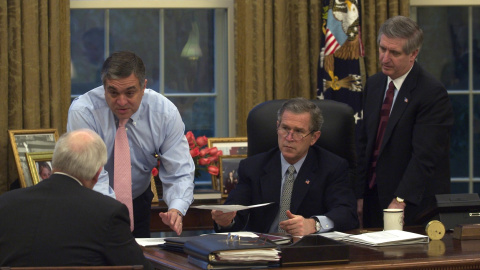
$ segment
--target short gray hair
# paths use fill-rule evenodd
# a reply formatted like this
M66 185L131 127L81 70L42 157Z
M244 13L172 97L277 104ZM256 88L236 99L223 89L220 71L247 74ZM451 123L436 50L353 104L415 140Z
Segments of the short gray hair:
M52 166L55 171L62 172L72 176L80 180L89 180L93 179L99 169L105 165L107 161L107 152L105 144L98 134L91 130L87 129L80 129L63 134L56 143L52 159Z
M396 16L390 18L383 23L380 27L377 39L377 44L380 44L380 40L382 35L384 35L388 38L399 38L407 40L403 48L404 53L409 54L417 49L420 51L421 47L423 43L423 31L419 27L417 23L411 19L407 17L401 16Z
M277 113L277 120L280 124L281 122L284 111L288 111L297 114L306 113L310 113L311 118L310 119L310 132L315 131L320 131L324 121L323 115L320 109L316 104L311 101L304 98L298 97L300 98L295 98L285 101Z
M145 79L146 75L145 66L141 58L134 53L129 51L119 51L114 53L106 59L103 65L101 75L103 85L105 85L107 79L120 79L128 77L133 73L137 77L139 81L140 87L143 88L145 84Z

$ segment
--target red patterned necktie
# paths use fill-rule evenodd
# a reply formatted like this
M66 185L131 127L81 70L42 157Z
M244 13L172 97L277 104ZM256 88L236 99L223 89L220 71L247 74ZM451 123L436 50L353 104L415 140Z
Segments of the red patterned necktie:
M369 182L369 188L371 189L375 184L376 175L375 171L377 159L379 154L380 146L381 146L384 134L389 118L391 109L393 102L395 87L392 80L389 84L388 88L380 113L380 119L375 142L375 147L374 151L372 155L372 160L371 164L370 171L371 178Z
M128 207L131 224L130 223L132 232L134 228L133 211L132 191L131 174L131 167L130 150L125 126L129 119L120 119L115 139L114 154L114 189L116 196L117 200L123 203Z

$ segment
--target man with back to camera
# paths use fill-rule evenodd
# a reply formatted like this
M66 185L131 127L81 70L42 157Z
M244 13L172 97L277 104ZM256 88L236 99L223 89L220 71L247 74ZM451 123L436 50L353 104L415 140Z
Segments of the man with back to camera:
M87 129L83 129L63 134L56 143L52 159L53 175L34 186L7 192L0 196L0 216L4 217L0 223L0 266L18 267L23 266L92 266L143 265L145 269L152 269L151 265L145 258L142 251L131 234L128 210L124 204L91 190L96 183L107 158L106 146L96 133Z
M185 126L177 109L174 104L162 95L150 89L146 89L145 67L141 58L131 52L121 51L112 54L104 63L102 69L102 77L103 85L91 90L73 101L70 107L68 117L67 130L75 130L81 128L88 128L97 132L107 145L108 155L108 160L94 189L106 195L113 197L118 193L115 186L126 179L125 177L115 180L115 143L117 130L121 123L125 128L127 136L131 162L131 198L124 199L116 197L128 206L133 208L131 215L134 237L150 237L150 214L153 195L150 185L151 171L157 164L157 156L160 161L159 174L163 187L163 199L168 206L168 212L160 214L161 220L179 235L182 231L182 219L193 200L194 178L195 167L189 152L189 146L184 134Z
M278 146L268 152L249 157L241 161L238 170L238 183L228 196L225 204L231 204L250 205L274 202L274 204L242 211L226 213L214 210L210 213L215 223L215 231L236 231L245 230L264 233L273 232L284 232L296 236L332 230L345 231L358 227L358 219L356 213L356 203L354 193L350 186L348 178L348 161L314 144L320 136L323 117L319 108L311 101L301 98L295 98L285 102L277 113L277 124ZM282 192L291 188L291 196ZM286 188L289 181L293 181L290 188ZM284 197L287 205L280 203Z
M359 181L355 191L358 199L358 216L364 227L383 227L383 208L404 209L404 225L418 225L417 215L435 204L435 194L450 193L450 175L449 152L450 133L453 123L453 110L445 87L415 61L421 48L423 40L423 32L413 20L402 16L396 16L387 20L380 28L377 40L379 47L379 59L382 71L369 78L364 91L363 119L359 140Z

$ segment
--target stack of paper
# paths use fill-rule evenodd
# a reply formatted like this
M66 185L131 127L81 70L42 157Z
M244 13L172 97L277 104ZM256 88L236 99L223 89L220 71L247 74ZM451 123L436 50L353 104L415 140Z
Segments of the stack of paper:
M340 240L356 243L368 245L373 246L381 246L400 245L411 244L428 243L429 239L428 236L405 231L397 230L389 230L385 231L372 232L356 235L351 235Z

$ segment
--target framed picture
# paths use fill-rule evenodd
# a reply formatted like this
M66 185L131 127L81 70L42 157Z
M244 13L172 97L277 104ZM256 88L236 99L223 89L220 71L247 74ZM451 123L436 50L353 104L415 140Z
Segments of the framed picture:
M219 170L220 180L220 188L223 199L224 198L228 197L229 192L234 188L238 182L238 168L240 161L247 157L247 155L233 155L231 156L221 156L219 159L220 166Z
M45 152L53 152L55 144L58 139L58 131L55 129L37 129L35 130L8 130L14 156L18 172L20 184L21 187L28 187L34 185L30 172L27 160L26 153Z
M53 151L48 152L36 152L26 153L26 156L33 185L37 184L41 181L49 178L52 173L52 166L51 162L52 162Z
M217 138L208 138L208 146L209 148L213 147L217 147L217 149L223 151L223 156L242 155L247 155L248 146L247 137L221 137ZM221 191L220 177L212 175L212 187L213 189Z

